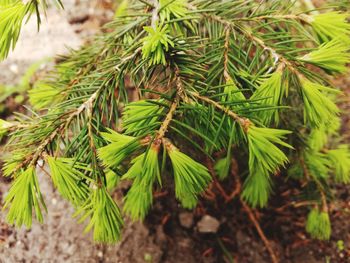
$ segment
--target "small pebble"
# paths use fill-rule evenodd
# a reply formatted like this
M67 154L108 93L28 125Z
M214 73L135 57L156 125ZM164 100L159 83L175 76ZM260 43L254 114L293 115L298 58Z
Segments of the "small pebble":
M207 215L206 215L202 217L202 219L197 223L198 231L201 233L216 233L218 230L220 226L220 222L215 218L211 216Z
M189 228L188 229L192 227L194 219L193 218L193 214L189 212L182 212L184 213L180 213L179 216L180 225L185 228Z
M18 66L17 64L11 64L10 67L10 71L11 71L16 74L18 74L19 71Z

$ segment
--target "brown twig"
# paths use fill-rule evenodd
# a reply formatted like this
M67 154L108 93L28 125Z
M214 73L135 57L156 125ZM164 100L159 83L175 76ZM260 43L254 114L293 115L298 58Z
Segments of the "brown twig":
M153 7L152 16L151 25L154 29L159 19L159 18L160 2L159 4L158 0L153 0L153 5L152 3Z
M179 103L181 95L184 94L184 90L182 82L180 78L179 71L178 67L177 69L176 67L175 74L176 92L175 97L171 104L168 112L162 124L157 133L157 135L153 143L159 145L163 140L170 124L173 119L173 117ZM167 140L166 142L166 146L172 146L171 142Z
M272 261L273 263L277 263L279 262L278 258L271 245L269 241L265 235L259 223L251 209L241 198L240 200L242 205L244 209L248 215L249 219L251 220L255 227L258 233L269 253Z
M170 193L167 191L162 191L158 192L154 192L153 195L154 198L160 198L168 195Z
M239 198L243 208L246 212L247 213L249 218L252 222L256 229L266 248L270 256L273 263L277 263L279 262L278 258L271 245L269 241L265 235L257 219L252 210L245 202L242 198ZM223 192L224 192L223 196L224 196L226 200L230 200L234 198L235 196L240 194L241 190L241 183L238 175L235 169L236 168L234 163L233 162L231 170L231 174L235 177L236 184L235 189L231 194L229 197L224 190Z
M214 201L216 200L216 196L212 189L213 188L213 184L212 182L202 195L205 199L209 200Z
M253 34L253 33L246 29L241 25L237 25L233 22L232 21L228 21L219 16L215 15L207 14L203 14L204 17L211 19L220 23L224 25L225 27L234 28L238 30L253 42L255 43L265 50L268 51L274 60L274 66L272 67L275 67L279 61L284 65L288 67L292 72L301 74L298 70L294 64L294 62L292 62L286 58L281 54L280 54L273 48L268 45L260 38L254 35ZM307 18L306 17L308 16L302 17L303 16L299 17L301 18L306 22Z
M156 137L156 140L160 140L159 141L163 139L173 118L173 116L176 110L179 101L179 97L177 94L170 106L170 108L160 128Z
M322 207L322 211L328 213L328 207L326 194L324 188L320 182L316 179L317 180L314 180L319 191L321 196ZM310 182L312 175L311 175L303 157L300 158L300 163L302 167L304 174L308 182L309 180Z
M226 83L230 82L231 81L231 77L230 77L228 68L229 60L229 51L230 35L231 31L229 26L227 26L225 31L225 35L224 52L224 76Z

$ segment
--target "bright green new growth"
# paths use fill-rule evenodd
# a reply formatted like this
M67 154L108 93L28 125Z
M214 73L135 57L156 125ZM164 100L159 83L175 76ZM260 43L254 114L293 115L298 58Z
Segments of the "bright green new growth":
M326 70L330 70L339 73L343 73L347 71L346 63L350 60L350 52L349 54L350 47L349 43L345 43L341 40L337 39L333 39L333 40L322 44L319 48L306 55L301 58L302 61L306 61L317 66Z
M51 172L51 178L55 187L56 187L62 196L67 199L74 204L77 205L81 204L87 197L89 192L89 188L87 184L83 181L86 177L81 170L85 170L87 169L84 164L75 163L73 158L56 158L49 156L47 158L47 162Z
M140 100L138 101L132 102L125 106L123 113L123 126L126 134L131 134L136 136L144 133L146 128L151 127L157 124L158 119L157 117L161 114L163 110L160 105L163 101L153 100Z
M24 171L18 174L8 194L5 198L5 203L3 209L9 208L9 211L7 215L7 219L10 224L15 224L19 227L24 225L28 228L30 228L32 224L32 213L34 208L36 218L39 222L43 222L43 217L41 209L47 210L42 196L39 187L37 179L35 172L35 168L31 166Z
M149 59L150 65L155 65L160 64L166 65L166 61L165 54L169 49L169 45L174 47L174 43L169 39L169 30L167 25L159 25L157 24L153 27L149 26L143 28L150 34L144 38L143 42L142 53L144 59Z
M224 93L223 100L226 101L242 101L246 99L240 90L236 85L234 81L230 78L226 81L226 85L224 89Z
M312 151L306 151L304 155L305 162L312 176L313 176L318 179L322 179L321 178L325 179L328 177L330 164L326 154L322 153L323 152L314 151L310 150Z
M308 144L310 148L312 150L317 152L323 149L327 143L329 134L328 133L326 130L326 126L324 125L321 126L321 127L313 129L310 133L308 140Z
M180 18L185 16L188 11L187 7L187 1L185 0L161 0L159 1L160 9L160 18L161 22L169 21L172 17L176 18Z
M9 154L3 167L4 176L13 176L14 182L4 206L9 209L8 222L30 226L33 208L38 219L42 221L41 209L44 208L34 169L40 160L44 160L50 169L52 181L62 195L73 203L82 221L89 220L87 231L93 228L95 241L112 243L119 240L123 223L121 213L111 195L120 180L128 180L131 185L124 198L124 212L134 220L144 219L152 207L154 192L168 185L165 177L174 178L175 195L184 208L194 208L213 178L241 182L243 186L240 195L251 207L266 207L274 187L279 187L272 176L278 174L285 181L296 180L305 187L298 188L302 201L320 204L325 212L331 197L332 181L350 183L349 150L339 133L340 111L336 105L338 91L328 85L332 74L345 72L349 59L350 25L346 22L347 14L331 12L312 15L308 12L300 13L293 8L296 1L255 1L228 0L218 1L196 0L170 0L148 1L126 0L101 35L82 48L62 57L55 70L29 92L29 101L37 112L28 111L28 117L18 113L11 122L0 121L0 136L6 135ZM36 0L25 2L0 0L0 22L0 28L4 34L0 36L0 59L5 57L15 43L22 24L21 19L39 11ZM325 239L328 235L320 234L319 226L331 225L325 221L325 215L317 210L309 217L316 218L308 228L315 238ZM287 178L285 166L288 162L291 166ZM18 6L8 11L8 5ZM47 1L40 1L44 9ZM22 202L24 196L29 202Z
M347 13L329 12L328 13L320 14L315 15L308 19L313 28L319 37L323 42L327 42L331 39L340 39L349 43L350 25L347 21L348 15Z
M261 101L262 103L272 107L277 107L281 105L282 99L286 92L286 88L282 84L282 71L277 69L273 74L263 81L261 85L253 95L250 99L263 98L267 98ZM279 112L276 108L271 110L257 112L258 118L265 124L269 125L273 119L275 123L279 123Z
M85 227L85 232L89 232L93 228L93 234L95 242L110 243L114 243L120 239L121 235L121 229L123 225L122 217L118 207L112 198L108 193L105 188L96 188L90 196L88 200L79 208L75 214L75 216L80 216L79 222L83 222L90 217L90 223Z
M29 101L33 107L34 109L39 110L43 109L46 107L50 106L55 103L58 102L62 101L63 97L62 91L58 90L50 85L46 83L36 83L33 89L29 90L28 94L29 96Z
M125 179L130 179L134 180L133 184L129 191L125 197L124 204L124 211L134 220L143 220L150 208L153 202L153 185L157 179L160 186L161 184L160 173L159 169L158 160L158 149L152 148L145 153L135 158L131 167L127 173L122 177Z
M106 186L108 191L113 191L117 186L120 180L120 177L113 171L109 169L105 172L106 180Z
M316 238L322 240L329 240L331 235L331 228L329 216L327 212L323 212L316 208L313 208L309 213L308 218L307 216L306 230L311 236L312 238Z
M107 141L111 143L106 146L102 147L98 149L98 156L103 162L106 167L116 167L126 158L135 151L142 146L137 138L120 134L112 130L108 129L108 133L102 131L101 136Z
M173 147L169 147L168 154L171 160L174 172L175 188L175 193L177 198L181 203L184 208L193 209L197 204L197 196L205 190L208 184L211 180L211 177L206 167L190 158L186 154L182 153L177 149Z
M339 183L350 183L350 151L348 145L343 144L345 145L339 145L337 149L333 149L328 151L327 153L327 157L328 157L331 163L334 168L335 177L335 181Z
M11 3L2 3L0 7L0 33L1 31L0 40L0 61L7 57L9 50L14 48L19 36L22 24L28 10L25 4L21 3L23 2L19 0L17 1L11 1Z
M222 158L217 161L214 167L216 173L219 180L223 180L228 176L230 167L231 158L224 157L226 158Z
M327 95L327 93L336 91L316 83L310 81L302 78L301 83L302 91L304 106L304 121L310 123L312 127L319 127L322 125L326 124L331 120L338 117L339 110L335 103Z
M286 156L276 145L277 144L288 148L292 148L290 145L282 141L286 137L284 136L291 133L289 131L266 128L261 128L253 126L254 127L249 127L247 135L249 151L249 168L250 174L245 183L242 195L244 199L250 203L254 207L258 206L262 207L266 206L271 188L271 181L270 174L276 172L288 162L288 158Z

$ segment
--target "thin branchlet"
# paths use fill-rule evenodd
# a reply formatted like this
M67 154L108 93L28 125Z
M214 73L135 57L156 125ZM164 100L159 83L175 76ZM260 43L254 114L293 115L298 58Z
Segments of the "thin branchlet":
M246 118L240 116L236 113L228 108L209 98L201 95L197 93L193 92L189 93L196 98L213 106L226 114L231 117L241 125L245 131L248 131L250 125L252 124L250 120Z

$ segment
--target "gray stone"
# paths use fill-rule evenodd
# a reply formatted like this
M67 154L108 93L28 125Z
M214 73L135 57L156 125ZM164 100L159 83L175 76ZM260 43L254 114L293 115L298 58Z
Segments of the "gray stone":
M215 218L211 216L207 215L206 215L202 217L202 219L197 223L198 231L201 233L216 233L218 230L220 226L220 222Z

